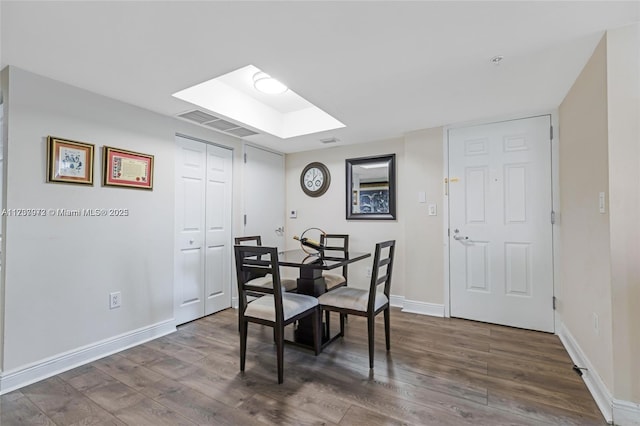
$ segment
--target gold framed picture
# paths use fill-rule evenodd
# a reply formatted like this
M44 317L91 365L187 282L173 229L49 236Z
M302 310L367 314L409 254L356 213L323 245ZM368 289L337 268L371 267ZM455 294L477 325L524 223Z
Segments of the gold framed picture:
M93 175L94 145L92 144L74 141L48 136L47 139L47 182L66 183L93 185Z
M116 148L104 146L103 153L103 185L152 190L153 182L154 156Z

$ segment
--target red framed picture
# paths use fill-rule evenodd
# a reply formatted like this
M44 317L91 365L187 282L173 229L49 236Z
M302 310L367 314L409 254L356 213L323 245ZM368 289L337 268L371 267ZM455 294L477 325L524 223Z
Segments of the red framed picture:
M86 143L74 141L48 136L47 141L47 182L66 183L93 185L93 175L94 145Z
M105 146L104 145L103 156L103 186L114 186L153 190L153 179L154 157L151 155Z

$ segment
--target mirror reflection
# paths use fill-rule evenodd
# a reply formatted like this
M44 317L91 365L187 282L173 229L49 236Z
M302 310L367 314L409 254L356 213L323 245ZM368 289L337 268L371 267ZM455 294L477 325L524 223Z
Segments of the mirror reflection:
M347 219L395 219L395 169L394 164L395 154L382 156L359 158L346 160L347 192Z

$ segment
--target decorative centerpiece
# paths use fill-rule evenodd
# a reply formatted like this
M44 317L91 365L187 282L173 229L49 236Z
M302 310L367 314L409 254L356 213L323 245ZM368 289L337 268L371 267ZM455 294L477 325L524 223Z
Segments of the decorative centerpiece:
M304 230L300 236L295 236L292 238L300 242L301 248L304 252L310 255L317 256L321 256L325 248L319 241L309 237L310 236L306 236L308 232L314 230L319 231L321 237L327 234L320 228L311 227Z

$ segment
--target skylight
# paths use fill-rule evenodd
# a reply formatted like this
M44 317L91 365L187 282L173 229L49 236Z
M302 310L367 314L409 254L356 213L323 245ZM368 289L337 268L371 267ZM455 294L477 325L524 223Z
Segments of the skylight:
M303 98L290 89L278 94L266 94L258 91L254 86L254 76L264 72L251 64L242 68L177 92L172 96L203 108L247 126L283 139L345 127L344 124Z

